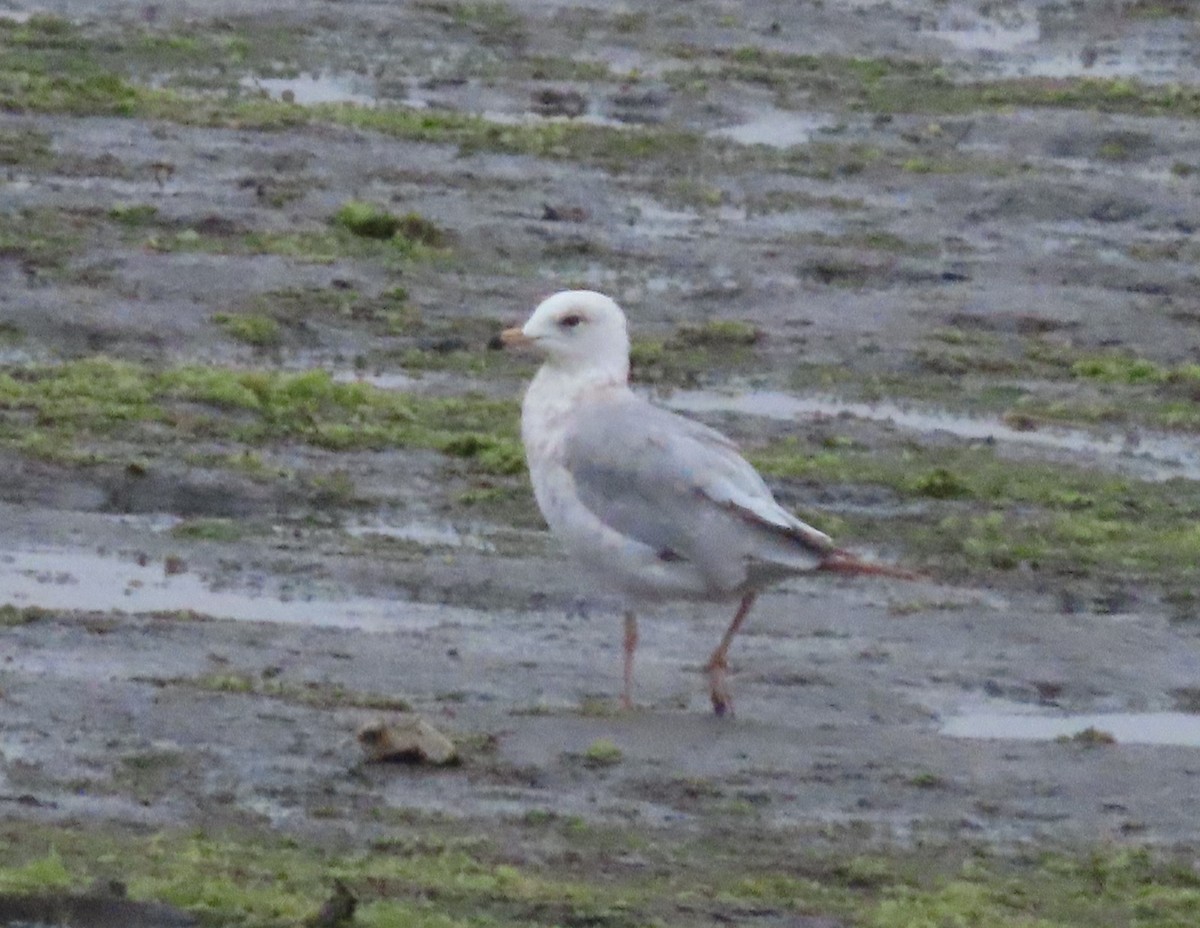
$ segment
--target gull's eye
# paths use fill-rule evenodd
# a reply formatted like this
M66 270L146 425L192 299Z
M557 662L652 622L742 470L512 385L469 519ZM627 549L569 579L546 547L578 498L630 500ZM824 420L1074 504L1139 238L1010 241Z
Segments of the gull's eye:
M557 321L560 327L568 329L576 327L584 321L582 316L578 314L570 314Z

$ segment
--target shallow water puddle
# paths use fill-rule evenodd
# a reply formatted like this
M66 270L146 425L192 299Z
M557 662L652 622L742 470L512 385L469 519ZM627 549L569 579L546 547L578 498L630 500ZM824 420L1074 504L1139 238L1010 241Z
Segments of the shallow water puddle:
M283 78L247 77L240 82L243 88L264 92L273 100L284 100L301 105L313 105L327 103L349 103L367 106L375 104L377 99L373 82L360 76L351 74L314 74Z
M83 549L41 548L9 553L0 559L0 603L54 610L105 611L143 613L191 611L216 618L357 629L368 631L420 630L446 624L483 625L487 617L470 610L446 606L378 598L290 593L285 589L257 590L222 588L198 573L168 571L164 562L97 553Z
M359 538L380 537L435 547L448 547L490 552L495 550L495 546L479 535L461 532L451 524L434 524L418 522L406 522L402 524L392 524L382 521L373 521L345 527L346 534Z
M1020 430L996 420L954 414L944 410L912 408L889 402L870 403L847 401L829 397L801 397L774 391L750 391L738 394L680 390L659 399L663 404L675 410L691 413L711 413L728 412L790 421L803 417L828 417L847 416L868 421L889 423L903 429L919 432L944 432L964 439L989 440L1071 452L1080 452L1111 459L1145 479L1166 480L1178 477L1200 480L1200 447L1185 438L1163 434L1139 434L1135 444L1124 435L1103 436L1077 429L1051 428Z
M949 737L991 740L1025 740L1042 741L1072 738L1091 729L1097 733L1111 735L1117 743L1149 745L1200 747L1200 715L1176 712L1149 712L1145 713L1105 713L1090 715L1051 716L1014 713L969 713L947 719L940 732Z
M631 128L629 124L618 119L590 110L577 115L542 114L533 112L511 112L500 110L484 110L474 113L486 122L512 126L534 126L550 123L579 124L625 129Z
M1038 21L1032 17L1018 21L1007 23L981 18L967 20L958 14L942 20L933 34L956 47L967 51L984 51L996 53L1009 52L1039 40L1041 33Z
M770 108L737 125L722 128L712 131L712 135L727 138L742 145L763 145L779 148L786 148L809 143L817 133L834 127L838 123L833 118L822 114L795 112Z
M1036 15L1020 15L997 18L956 9L939 17L936 27L925 32L963 52L981 55L980 67L1001 78L1034 77L1057 79L1088 77L1105 79L1134 78L1147 83L1177 83L1194 81L1197 69L1193 37L1181 15L1132 19L1097 30L1082 18L1076 31L1060 25L1046 32Z
M340 383L364 383L380 389L391 390L412 390L421 384L421 380L403 372L379 372L369 373L361 371L335 371L332 375L334 381Z
M1171 83L1194 80L1197 70L1191 58L1191 48L1181 36L1141 34L1125 36L1119 41L1088 47L1088 54L1072 50L1046 53L1006 62L996 67L996 72L1002 77L1039 77L1055 79L1090 77L1103 79L1134 78L1149 84Z

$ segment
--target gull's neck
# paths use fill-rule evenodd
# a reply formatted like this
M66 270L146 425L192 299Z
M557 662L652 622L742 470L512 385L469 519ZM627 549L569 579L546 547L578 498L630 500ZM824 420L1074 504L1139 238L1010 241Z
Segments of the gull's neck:
M536 470L550 448L559 441L572 420L572 413L580 403L618 392L628 391L628 362L626 358L620 365L590 365L584 368L571 368L548 361L539 370L530 384L523 401L522 432L529 456L530 466Z
M530 387L530 393L536 393L546 398L555 397L572 402L584 393L606 388L628 388L629 362L626 355L592 360L587 366L569 365L552 358L547 360L538 371Z

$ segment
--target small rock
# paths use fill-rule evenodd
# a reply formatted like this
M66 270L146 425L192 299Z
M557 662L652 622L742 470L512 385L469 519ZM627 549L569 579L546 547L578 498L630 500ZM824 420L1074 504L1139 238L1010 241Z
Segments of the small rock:
M219 236L226 237L240 234L244 231L237 222L229 218L214 214L209 214L200 219L195 225L194 230L201 235Z
M578 117L586 111L587 103L583 95L577 91L546 88L534 93L532 102L535 112L543 116L561 116L571 118Z
M544 204L542 217L543 221L562 222L585 222L588 217L588 211L581 207L575 206L556 207L550 204Z
M609 98L611 103L616 107L633 109L656 108L666 105L668 101L668 94L663 90L652 88L641 88L624 87Z
M459 756L453 742L430 724L418 716L407 716L392 724L381 719L362 726L357 733L357 739L366 753L368 762L388 762L421 763L442 766L459 763Z
M465 339L455 336L439 336L418 339L416 347L420 350L443 354L464 350L468 348L468 344Z

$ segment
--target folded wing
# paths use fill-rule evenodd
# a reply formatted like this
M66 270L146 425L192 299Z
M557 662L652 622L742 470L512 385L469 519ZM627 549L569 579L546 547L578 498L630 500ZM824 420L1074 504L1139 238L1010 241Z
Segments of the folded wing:
M663 560L686 560L696 564L715 587L734 588L755 579L815 567L835 549L829 537L781 508L759 475L725 436L703 425L660 408L630 394L581 406L565 438L565 461L580 501L606 525L632 540L653 548Z

